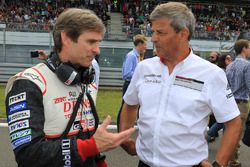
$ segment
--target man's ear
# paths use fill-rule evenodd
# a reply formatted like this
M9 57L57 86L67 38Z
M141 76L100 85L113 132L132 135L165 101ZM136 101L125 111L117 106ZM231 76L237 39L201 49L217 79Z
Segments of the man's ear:
M67 35L66 32L62 31L61 34L61 38L63 46L68 47L69 47L72 41L71 40Z
M182 39L187 39L187 41L190 34L189 29L186 27L184 27L180 32Z

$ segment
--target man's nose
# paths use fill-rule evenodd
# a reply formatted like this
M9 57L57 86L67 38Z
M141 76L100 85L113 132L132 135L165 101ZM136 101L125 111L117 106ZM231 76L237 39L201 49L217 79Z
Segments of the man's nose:
M159 36L154 33L152 33L151 40L152 42L156 42L158 38L158 37Z
M93 46L92 51L97 55L101 54L100 53L100 49L99 44L97 44Z

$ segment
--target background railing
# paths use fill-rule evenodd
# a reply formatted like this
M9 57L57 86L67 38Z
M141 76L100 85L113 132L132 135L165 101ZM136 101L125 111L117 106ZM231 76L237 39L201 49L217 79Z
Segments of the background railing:
M102 67L100 70L100 75L99 86L102 87L114 87L121 88L123 83L123 81L121 75L121 68L108 68ZM32 64L28 64L12 63L0 63L0 83L4 83L3 84L7 83L8 79L12 76L32 66Z
M1 23L6 25L5 31L11 31L18 32L16 31L23 32L51 32L53 28L54 25L48 23L44 24L33 22L26 22L25 24L21 23L10 22L8 23ZM240 33L236 31L222 31L224 32L217 31L213 31L207 32L203 30L196 30L193 35L192 39L199 39L225 41L235 41ZM107 29L106 33L104 37L104 40L115 40L113 39L119 40L132 41L133 37L134 36L138 34L143 34L149 37L151 36L151 32L149 32L143 29L139 28L132 28L134 29L128 31L127 26L122 26L122 30L124 33L125 37L120 35L114 34L113 33L109 31L109 27L107 27Z

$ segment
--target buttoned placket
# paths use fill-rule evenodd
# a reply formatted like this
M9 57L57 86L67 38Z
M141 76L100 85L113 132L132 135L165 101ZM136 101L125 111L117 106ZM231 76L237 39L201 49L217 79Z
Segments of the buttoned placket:
M160 151L159 153L159 147L161 135L161 130L165 128L160 126L163 120L164 114L166 115L167 110L166 110L168 107L169 96L171 88L174 82L175 78L177 74L182 68L184 63L182 62L178 64L177 64L174 69L173 71L169 76L169 72L167 66L163 64L161 64L162 68L161 67L162 72L161 85L161 91L159 92L162 92L159 99L160 99L157 111L158 111L157 114L159 116L155 117L158 119L154 122L156 123L154 130L153 151L153 163L157 165L159 161L162 161L159 158Z

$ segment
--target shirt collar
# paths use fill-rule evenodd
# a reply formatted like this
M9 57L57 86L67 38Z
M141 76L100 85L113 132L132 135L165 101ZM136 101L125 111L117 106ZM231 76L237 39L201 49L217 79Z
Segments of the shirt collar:
M137 55L138 58L139 56L139 54L137 50L135 49L137 48L133 48L133 52Z
M194 55L193 54L192 48L189 48L189 54L188 55L185 59L178 63L179 64L183 62L183 63L187 61L190 57L190 55ZM161 57L160 56L160 60L163 64L164 59Z

